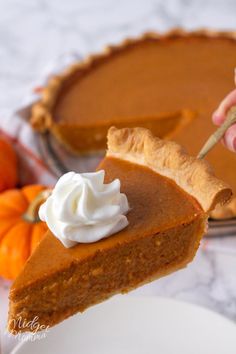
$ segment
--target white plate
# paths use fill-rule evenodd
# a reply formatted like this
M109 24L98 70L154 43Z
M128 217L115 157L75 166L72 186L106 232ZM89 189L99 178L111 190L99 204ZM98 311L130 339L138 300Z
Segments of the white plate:
M153 353L164 354L236 354L236 325L218 314L197 306L173 300L160 298L126 297L118 296L109 301L105 302L71 318L50 330L45 339L23 343L14 350L12 354L41 354L45 353L70 354L149 354Z

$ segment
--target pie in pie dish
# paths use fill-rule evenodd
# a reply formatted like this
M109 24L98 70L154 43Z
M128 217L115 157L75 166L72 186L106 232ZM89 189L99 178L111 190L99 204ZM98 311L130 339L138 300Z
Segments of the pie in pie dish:
M143 128L127 128L119 129L111 127L108 134L108 149L105 157L97 169L104 169L107 183L119 178L121 182L121 190L128 198L130 210L127 216L129 224L126 228L111 236L94 243L78 244L71 248L65 248L62 244L52 233L48 232L13 284L10 293L9 330L14 334L28 329L19 326L19 319L30 322L37 316L39 324L46 326L52 326L74 314L102 301L118 293L125 293L143 284L168 274L186 266L193 258L198 248L201 238L206 230L209 213L218 203L224 204L231 196L231 190L228 185L216 178L206 162L189 156L177 143L161 140L153 136L151 132Z
M208 31L187 32L176 30L161 36L155 33L147 34L136 40L126 40L120 46L106 48L103 53L89 57L85 61L74 64L66 72L59 76L53 77L43 91L42 99L33 107L31 121L33 126L41 132L50 131L65 147L77 153L85 153L105 149L107 131L110 126L125 127L143 126L151 130L155 136L170 138L176 141L186 148L193 156L197 155L205 141L215 129L210 118L212 113L226 94L234 88L233 75L236 59L236 48L235 33L224 33ZM236 155L219 145L209 153L207 158L213 167L218 177L224 179L236 193ZM236 197L225 207L219 207L210 215L215 218L228 218L236 216Z

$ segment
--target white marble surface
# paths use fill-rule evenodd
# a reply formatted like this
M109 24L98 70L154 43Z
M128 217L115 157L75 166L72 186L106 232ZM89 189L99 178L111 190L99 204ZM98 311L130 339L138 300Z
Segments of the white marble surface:
M99 50L104 44L116 42L127 36L133 36L148 30L155 30L164 31L172 27L179 26L187 28L208 27L226 29L236 29L236 2L232 0L167 0L163 1L151 0L98 0L52 0L0 0L0 119L9 115L21 104L22 100L44 67L54 58L64 53L76 51L84 55L90 52ZM203 305L221 313L236 321L236 235L209 241L206 248L203 244L194 262L186 269L144 287L132 293L133 296L152 295L166 296ZM0 280L0 321L2 352L7 354L15 343L4 334L4 328L6 319L8 286Z

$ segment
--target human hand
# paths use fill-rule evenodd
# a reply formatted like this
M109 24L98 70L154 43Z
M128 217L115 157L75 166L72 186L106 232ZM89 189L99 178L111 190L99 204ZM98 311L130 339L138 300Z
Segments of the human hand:
M222 101L217 109L213 114L212 119L214 124L219 125L223 123L226 118L228 110L233 106L236 106L236 89L235 89L225 97L223 101ZM236 152L236 124L234 124L227 130L224 136L223 140L223 144L230 150Z

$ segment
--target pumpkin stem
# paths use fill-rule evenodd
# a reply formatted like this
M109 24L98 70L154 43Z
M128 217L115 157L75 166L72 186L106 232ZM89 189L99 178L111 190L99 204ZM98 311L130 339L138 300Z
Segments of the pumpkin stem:
M38 213L40 207L46 200L50 195L52 191L50 189L46 189L46 190L41 191L33 200L29 205L26 211L23 215L23 219L28 222L32 223L36 223L40 221Z

